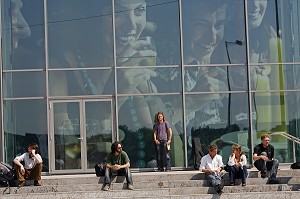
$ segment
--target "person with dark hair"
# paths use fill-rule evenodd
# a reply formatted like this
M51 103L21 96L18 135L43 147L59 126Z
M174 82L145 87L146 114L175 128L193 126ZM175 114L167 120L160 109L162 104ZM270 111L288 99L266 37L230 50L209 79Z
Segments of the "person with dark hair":
M232 144L232 153L229 157L229 159L227 165L229 175L230 179L230 184L232 187L235 183L235 179L238 177L241 177L242 179L242 186L246 186L246 180L248 173L246 163L247 165L247 159L240 145L238 145L234 144L233 146Z
M128 156L126 152L122 150L122 146L121 142L117 141L115 141L111 146L111 152L107 155L106 162L104 185L103 190L107 192L110 188L111 180L112 175L121 175L126 176L127 186L129 190L133 190L134 189L133 185L132 176L130 169L130 161Z
M268 179L268 183L271 184L278 184L281 182L280 181L276 179L277 172L279 164L279 161L276 159L274 159L274 148L270 143L269 145L270 140L270 136L267 134L263 134L261 137L261 143L255 146L253 154L254 165L261 173L261 177L266 179L267 175L267 171L270 171L270 175Z
M169 123L166 121L165 116L163 112L158 112L156 116L156 120L154 126L153 125L154 133L154 141L156 145L157 151L157 156L158 170L156 171L164 171L164 167L165 167L165 171L170 171L171 169L171 163L169 151L170 151L170 147L172 136L172 130Z
M21 156L17 156L13 161L15 165L16 173L17 177L19 181L19 187L25 186L26 185L25 180L29 179L30 180L34 180L34 185L37 186L41 186L41 182L42 162L43 162L42 158L37 152L38 148L38 144L33 143L31 144L30 144L28 148L28 152L22 154ZM22 163L20 162L24 162L24 166Z
M218 194L222 194L223 193L222 189L223 191L224 184L222 183L221 172L223 170L224 164L223 166L222 156L221 156L217 154L218 150L218 147L214 144L212 144L208 146L208 154L202 157L201 162L201 166L200 164L199 170L205 173L206 174L206 178L212 185L215 189Z

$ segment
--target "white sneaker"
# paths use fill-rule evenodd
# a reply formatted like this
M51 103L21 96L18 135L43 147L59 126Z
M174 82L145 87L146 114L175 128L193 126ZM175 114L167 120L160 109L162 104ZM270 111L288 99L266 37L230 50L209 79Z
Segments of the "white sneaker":
M107 191L111 188L110 187L109 185L105 185L103 189L103 191Z

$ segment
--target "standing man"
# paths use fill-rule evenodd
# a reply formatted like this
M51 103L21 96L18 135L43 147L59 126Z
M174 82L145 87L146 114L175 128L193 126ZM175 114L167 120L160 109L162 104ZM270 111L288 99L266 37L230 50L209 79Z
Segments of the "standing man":
M201 162L199 169L206 174L206 178L212 185L215 189L217 193L221 195L223 193L222 189L223 190L224 185L222 182L221 176L220 173L223 169L224 165L222 161L222 157L221 156L217 154L218 150L218 147L214 144L212 144L208 146L208 154L202 157Z
M260 172L261 170L261 177L266 179L267 175L267 171L270 171L270 175L268 181L269 184L278 184L280 183L276 178L279 163L277 159L274 159L274 148L270 143L270 136L267 134L263 134L261 137L261 143L256 146L255 146L253 155L254 165Z
M171 164L170 155L169 153L172 135L172 130L169 123L166 121L163 112L158 112L156 116L156 120L153 128L154 130L154 141L156 145L157 151L157 156L158 170L156 171L164 171L164 167L165 167L165 171L170 171L171 169Z
M117 141L115 141L111 146L111 151L108 155L106 159L106 164L105 175L103 191L107 191L110 189L111 179L112 175L119 175L126 176L127 186L129 190L133 190L134 189L133 185L132 176L130 169L130 161L128 156L126 152L121 150L123 146L122 146L121 142Z
M14 161L16 172L17 177L19 181L19 187L25 186L25 179L34 180L34 185L37 186L41 186L41 182L42 162L42 157L38 154L37 153L38 145L34 143L30 144L28 148L28 152L22 154L22 155L15 158ZM24 166L22 163L20 162L24 162Z

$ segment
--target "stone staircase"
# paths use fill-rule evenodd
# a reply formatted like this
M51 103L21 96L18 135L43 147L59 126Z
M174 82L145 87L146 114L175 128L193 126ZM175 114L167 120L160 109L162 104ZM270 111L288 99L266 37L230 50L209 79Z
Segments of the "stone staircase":
M28 198L32 199L57 198L61 199L94 198L167 198L205 198L228 198L232 199L237 198L262 198L266 199L271 198L285 198L300 198L300 170L291 170L287 168L278 170L278 178L282 184L273 185L267 184L267 179L261 179L259 173L256 169L250 169L246 187L242 187L239 179L236 186L229 186L229 179L228 174L224 174L224 193L220 196L216 194L213 188L209 186L205 179L204 173L197 171L182 171L160 172L145 172L133 173L134 190L126 190L126 178L119 176L115 178L111 186L111 190L107 191L102 191L103 177L98 178L93 174L71 175L64 175L42 176L43 187L28 186L19 188L15 187L11 187L10 189L0 188L0 198L5 199Z

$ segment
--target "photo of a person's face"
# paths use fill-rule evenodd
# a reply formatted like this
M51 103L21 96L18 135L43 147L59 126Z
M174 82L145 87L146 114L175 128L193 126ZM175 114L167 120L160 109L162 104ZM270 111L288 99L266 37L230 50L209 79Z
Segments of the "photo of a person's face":
M30 36L31 35L31 31L26 21L21 12L21 9L23 5L22 0L12 0L11 3L12 7L11 11L12 17L12 31L13 43L13 47L16 48L18 47L18 42L20 38L25 38Z
M249 0L248 3L247 8L248 6L248 21L249 27L250 29L259 27L264 17L266 11L267 5L268 0Z
M127 44L138 39L146 25L146 4L145 0L117 0L115 3L115 10L116 38L116 42L117 54L118 54L123 51L123 50Z
M209 62L210 57L212 53L216 47L222 39L224 35L224 25L226 18L226 7L222 6L214 9L209 9L204 6L209 4L205 3L200 3L195 6L190 6L189 13L183 13L184 21L183 19L184 27L183 31L184 39L184 46L185 64L195 59L201 62L201 61L205 60Z

